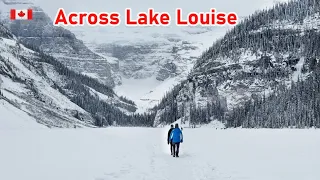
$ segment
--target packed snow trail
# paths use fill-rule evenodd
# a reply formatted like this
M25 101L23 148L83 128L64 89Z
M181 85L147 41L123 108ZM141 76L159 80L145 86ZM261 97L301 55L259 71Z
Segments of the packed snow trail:
M0 179L7 180L141 180L247 180L320 180L320 174L318 170L320 166L320 131L312 129L306 130L247 130L237 129L217 130L213 128L183 129L184 141L181 145L180 158L175 158L170 155L170 149L166 142L167 128L117 128L95 129L43 129L37 130L0 130Z
M163 143L159 143L158 137L150 138L149 132L139 138L133 137L131 142L133 143L128 145L128 149L123 152L123 155L120 160L123 164L114 169L111 173L107 173L96 179L99 180L111 180L115 179L128 180L144 180L179 179L187 180L204 179L211 179L216 177L215 167L213 165L203 152L199 153L185 150L184 144L181 144L181 152L179 158L175 158L169 155L169 151L165 151L164 149ZM162 141L166 142L166 138L162 139ZM169 149L168 144L165 148Z

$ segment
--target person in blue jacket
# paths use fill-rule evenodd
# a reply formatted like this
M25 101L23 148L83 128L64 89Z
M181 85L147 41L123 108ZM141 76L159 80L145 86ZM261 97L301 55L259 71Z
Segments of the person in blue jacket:
M173 157L179 157L179 151L180 143L183 143L183 135L181 130L180 129L178 124L175 124L175 128L172 131L170 137L170 141L172 142L173 146Z

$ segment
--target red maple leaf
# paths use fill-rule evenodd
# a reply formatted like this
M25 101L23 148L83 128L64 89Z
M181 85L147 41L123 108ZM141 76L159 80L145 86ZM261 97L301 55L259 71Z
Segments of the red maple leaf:
M24 17L25 15L26 14L22 11L21 11L17 14L21 17Z

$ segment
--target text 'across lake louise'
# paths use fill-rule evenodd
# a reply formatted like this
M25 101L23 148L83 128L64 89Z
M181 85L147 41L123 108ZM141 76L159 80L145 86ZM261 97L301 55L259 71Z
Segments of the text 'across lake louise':
M63 8L60 8L57 12L53 24L56 26L60 25L71 26L81 26L85 25L96 26L117 26L121 24L121 17L120 13L116 12L109 12L111 13L103 12L98 13L92 12L71 12L67 14ZM233 12L227 13L221 12L217 12L215 8L211 8L209 12L190 12L187 16L183 16L183 9L177 8L175 12L175 25L180 26L195 26L199 25L206 26L215 26L232 25L236 25L238 20L237 14ZM172 19L171 15L167 12L156 12L153 8L149 8L147 12L141 12L136 15L132 13L130 7L124 10L125 25L130 26L167 26L171 24Z

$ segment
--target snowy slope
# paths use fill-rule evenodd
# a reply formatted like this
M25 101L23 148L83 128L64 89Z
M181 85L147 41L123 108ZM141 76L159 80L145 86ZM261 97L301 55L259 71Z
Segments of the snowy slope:
M307 130L245 130L240 129L218 130L205 128L191 129L183 129L184 137L184 142L181 146L180 159L174 158L169 155L169 147L166 143L167 128L110 128L106 129L95 129L61 130L55 129L47 131L40 130L0 131L0 160L0 179L7 180L58 180L150 180L167 179L196 180L296 180L316 180L320 179L318 168L320 164L320 157L319 153L320 143L314 139L320 139L320 131L311 129Z
M101 83L94 79L74 72L70 70L53 57L43 53L39 53L38 49L32 50L27 48L18 42L17 38L0 23L0 91L3 95L5 100L19 109L26 112L40 123L50 127L69 127L80 126L95 127L100 116L103 118L107 116L112 118L109 123L120 120L123 123L130 123L125 118L126 114L130 114L136 110L136 108L133 102L115 94L111 88ZM108 123L104 120L103 124Z
M18 129L18 130L25 129L41 129L46 127L36 122L36 120L26 113L27 112L22 111L11 104L4 100L0 98L0 112L1 116L0 123L0 132L1 130Z
M85 126L91 126L93 120L91 115L75 104L53 87L53 81L49 77L44 75L37 67L40 67L33 64L29 64L31 59L36 58L33 51L24 47L25 46L19 45L15 39L0 38L0 78L2 81L1 86L1 91L6 100L22 111L25 111L30 117L27 119L36 119L38 123L40 123L50 127L73 127L74 125ZM75 113L83 114L84 122L80 121L74 117ZM4 109L7 105L5 103L3 107ZM4 116L6 118L10 118L8 113L8 117ZM14 121L17 119L11 119Z

